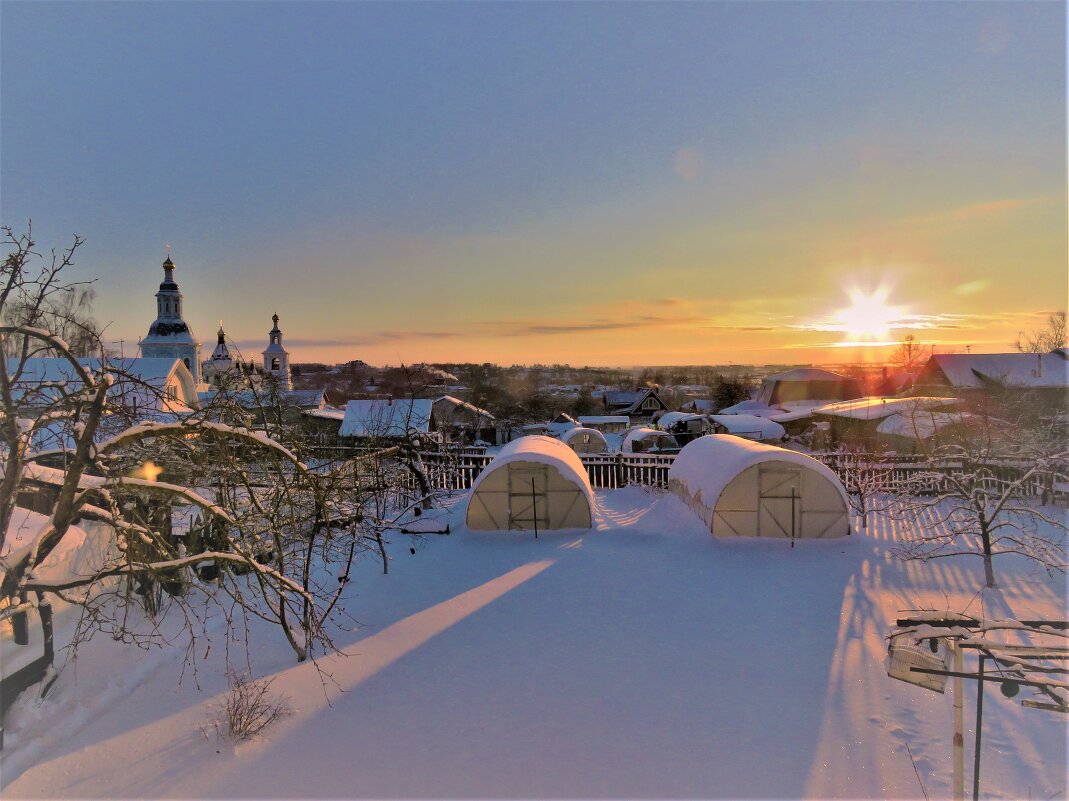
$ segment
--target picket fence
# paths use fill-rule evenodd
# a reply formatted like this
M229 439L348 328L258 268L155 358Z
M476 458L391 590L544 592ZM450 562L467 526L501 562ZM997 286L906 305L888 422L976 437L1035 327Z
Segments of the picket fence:
M907 489L918 494L938 494L944 492L952 478L965 472L963 464L955 459L929 462L919 460L915 457L866 454L817 453L812 455L837 473L848 487L854 483L858 473L880 473L885 487L893 491ZM667 488L669 470L675 455L631 454L587 454L580 457L593 488L613 489L633 484ZM430 482L435 489L466 491L492 460L493 456L473 450L464 452L420 454ZM1065 493L1069 487L1069 477L1056 472L1036 472L1017 489L1016 495L1052 500ZM988 465L984 482L992 492L1019 479L1025 470L1024 466L1011 460L1000 460Z
M667 487L669 469L674 459L673 455L633 454L586 454L579 457L585 468L592 486L596 488L614 489L632 484L661 487ZM471 487L476 478L494 458L484 453L422 453L421 458L431 484L435 489L454 490L465 490Z

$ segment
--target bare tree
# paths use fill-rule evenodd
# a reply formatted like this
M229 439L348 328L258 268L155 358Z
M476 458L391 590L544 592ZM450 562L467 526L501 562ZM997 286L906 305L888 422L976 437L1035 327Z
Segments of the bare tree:
M1069 451L1063 438L1048 438L989 414L982 407L978 413L917 411L913 419L921 456L930 467L914 476L904 487L889 512L910 524L910 536L898 552L902 558L926 560L962 555L980 556L983 560L986 586L995 587L994 557L1009 553L1021 554L1053 572L1065 572L1067 523L1063 514L1045 509L1036 488L1069 471Z
M888 358L888 363L893 366L909 372L920 368L931 354L931 347L926 352L923 346L916 341L916 337L912 334L907 334L902 341L890 354Z
M3 433L3 477L0 488L0 620L22 614L53 596L78 605L82 613L76 640L102 630L123 641L146 642L159 634L142 635L136 625L139 613L157 616L173 606L191 645L200 623L192 598L224 608L227 621L261 619L279 627L300 661L331 645L325 622L344 613L340 603L353 562L367 547L356 519L341 512L378 488L353 485L337 465L313 463L268 386L249 384L220 392L200 409L183 408L166 388L144 380L122 360L108 357L97 337L90 358L79 358L68 342L49 329L21 322L0 326L0 346L12 356L0 372L0 429ZM47 324L55 319L38 313L78 284L62 283L81 240L50 260L38 254L31 236L4 228L6 255L0 289L0 320L12 303L22 319ZM52 554L62 552L78 522L96 520L109 532L106 553L91 571L66 574L39 570ZM21 496L44 487L50 500L44 522L28 532L12 530L13 511ZM172 526L174 510L199 510L194 526ZM60 378L35 376L35 357L45 357Z
M1063 311L1057 311L1049 314L1044 327L1028 332L1021 332L1014 344L1015 350L1025 353L1045 353L1067 346L1067 313Z
M871 448L846 446L837 453L836 471L846 490L848 499L856 518L860 520L862 529L866 529L870 514L886 511L890 507L889 494L894 490L893 467L887 459L888 453L873 452Z

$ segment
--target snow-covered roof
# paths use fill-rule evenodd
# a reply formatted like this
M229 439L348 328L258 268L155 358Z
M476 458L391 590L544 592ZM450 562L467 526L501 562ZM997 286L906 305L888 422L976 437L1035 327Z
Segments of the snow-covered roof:
M728 433L749 439L768 440L781 440L786 436L786 432L782 425L771 419L750 415L736 414L734 415L711 415L709 419L727 429Z
M656 422L662 429L667 430L677 423L692 420L706 420L705 416L700 414L673 411L665 413L658 418Z
M693 407L695 411L708 414L717 411L714 400L697 398L683 403L683 407Z
M582 426L617 424L630 425L630 418L625 415L585 415L576 417L577 422Z
M765 377L764 381L846 381L853 380L844 375L820 368L806 367L808 368L797 368Z
M442 404L450 407L454 410L462 408L470 412L491 421L495 420L494 416L488 411L468 402L450 395L443 395L434 400L435 405Z
M25 360L19 380L20 384L34 385L44 383L67 383L69 387L81 384L81 380L72 364L64 357L33 357ZM106 367L129 376L134 379L156 386L163 386L176 368L176 363L181 363L177 358L140 357L136 358L123 358L106 361ZM92 373L100 372L101 360L97 358L78 358L77 362ZM10 376L18 369L20 360L16 358L7 358L7 368Z
M985 354L938 354L931 357L918 383L923 384L927 376L937 368L944 375L951 386L965 388L976 388L984 386L985 382L996 382L1003 385L1034 388L1069 387L1069 361L1057 351L1041 354L1017 353Z
M474 481L471 490L473 495L484 479L495 470L512 462L531 462L553 466L563 476L579 487L593 509L594 499L587 471L577 454L560 440L536 434L519 438L505 445Z
M646 388L632 391L608 391L604 393L604 401L610 407L615 407L619 410L629 414L639 411L649 397L655 398L663 408L667 408L653 388Z
M346 410L332 407L326 407L324 408L310 409L303 412L307 416L339 421L344 420Z
M845 508L849 508L848 498L840 480L832 470L817 460L795 451L756 442L736 436L714 434L697 438L685 445L676 457L669 470L669 482L680 482L689 494L700 500L704 506L714 509L722 492L737 475L752 466L765 461L781 461L799 465L815 471L830 481L842 495Z
M745 414L764 417L770 417L774 415L782 413L783 410L777 407L773 407L756 400L745 400L738 403L720 410L719 414L726 415L741 414Z
M641 398L651 390L635 390L625 391L616 390L612 391L606 391L603 396L606 402L612 405L629 405Z
M109 399L140 413L165 412L186 412L197 402L192 375L179 359L171 357L141 357L106 360L102 368L115 375L115 379L108 391ZM34 357L25 360L21 373L12 386L12 395L17 401L33 392L27 400L32 405L53 403L61 398L61 390L69 394L82 388L82 381L70 360L60 357ZM101 372L101 360L94 358L78 358L78 363L92 374ZM164 390L173 375L176 379L176 384L185 391L177 398L164 398ZM10 358L6 360L7 373L13 378L19 367L20 359Z
M882 419L898 413L908 413L939 407L952 405L958 402L957 399L920 396L915 397L892 398L884 397L869 397L829 404L813 410L813 414L860 420L873 420Z
M347 403L339 435L345 437L399 437L411 433L428 433L430 429L433 402L429 399L395 399L391 400L351 400Z
M634 428L627 432L621 445L621 451L625 453L633 452L634 443L650 439L657 439L661 440L671 448L678 448L678 442L674 436L664 431L646 427Z
M769 406L759 401L749 400L738 403L720 411L719 415L747 415L769 419L775 422L780 423L804 419L810 416L814 410L828 404L826 400L814 400L790 401L774 406Z

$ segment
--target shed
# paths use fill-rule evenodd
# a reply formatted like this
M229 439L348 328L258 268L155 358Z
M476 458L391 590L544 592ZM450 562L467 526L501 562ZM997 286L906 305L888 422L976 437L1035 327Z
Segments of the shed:
M609 449L605 436L599 431L595 429L582 427L573 427L562 434L559 440L578 454L596 454L607 453Z
M584 466L574 451L560 441L547 437L534 435L520 438L506 445L474 482L468 501L465 518L469 529L484 531L528 530L587 529L592 526L594 502L592 489Z
M850 534L849 506L846 492L835 473L819 461L797 452L758 443L730 435L710 435L692 441L678 454L669 471L669 489L709 525L711 533L718 537L829 538Z
M603 433L623 433L630 425L630 418L625 415L589 415L577 417L577 422L580 426L597 429Z
M621 453L648 453L659 454L678 453L680 445L673 435L656 429L645 427L638 427L630 430L625 437L621 446Z

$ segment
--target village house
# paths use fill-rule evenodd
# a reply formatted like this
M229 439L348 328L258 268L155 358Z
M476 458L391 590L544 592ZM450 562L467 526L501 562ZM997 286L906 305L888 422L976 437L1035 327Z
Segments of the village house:
M447 441L458 443L469 444L479 441L488 443L499 444L496 418L491 413L472 404L450 395L443 395L432 402L433 415L439 430Z
M606 415L628 416L632 423L647 422L660 412L669 411L669 407L660 397L654 388L642 388L632 391L608 391L604 393L603 399Z
M939 354L931 356L918 375L914 387L915 391L938 395L949 395L975 400L994 394L1002 394L1007 390L1017 394L1027 393L1029 401L1054 410L1064 410L1069 402L1069 356L1065 347L1046 353L954 354Z

